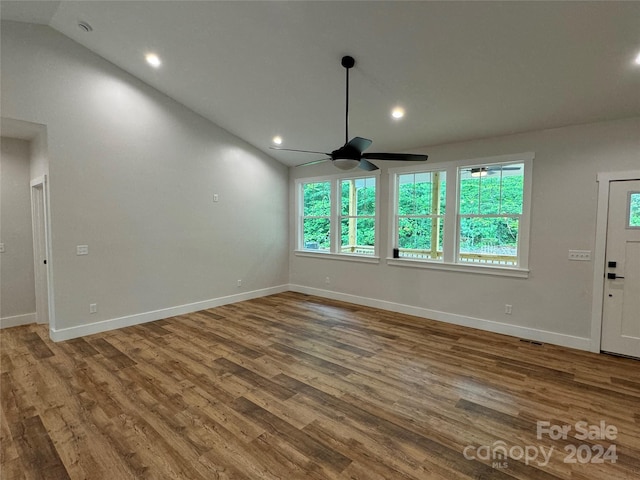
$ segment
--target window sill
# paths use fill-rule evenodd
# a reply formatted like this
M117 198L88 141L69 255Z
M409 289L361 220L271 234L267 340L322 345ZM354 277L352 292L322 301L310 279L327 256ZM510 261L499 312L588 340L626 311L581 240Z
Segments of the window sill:
M348 261L364 263L379 264L380 262L380 257L364 255L353 254L322 252L313 252L306 250L295 250L294 253L296 256L313 258L327 258L335 260Z
M407 267L460 272L498 276L522 278L529 278L529 269L519 268L503 267L488 265L480 265L458 264L420 260L391 258L387 258L387 264L393 266Z

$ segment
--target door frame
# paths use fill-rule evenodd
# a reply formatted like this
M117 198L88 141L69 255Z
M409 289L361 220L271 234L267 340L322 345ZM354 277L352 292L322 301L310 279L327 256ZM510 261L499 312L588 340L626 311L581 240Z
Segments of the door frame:
M605 276L606 249L610 183L615 181L640 180L640 169L620 172L599 172L596 179L598 186L596 225L596 234L594 252L593 288L592 301L591 342L590 351L597 353L601 353L601 337L602 331Z
M37 250L36 243L39 239L35 238L40 227L36 225L37 221L36 215L36 203L37 199L35 189L41 189L43 223L44 229L44 241L45 257L47 261L47 266L45 273L47 296L47 311L50 331L55 330L55 316L53 290L51 243L50 210L48 179L47 175L43 175L30 181L32 212L32 226L34 238L34 267L36 270L33 274L37 275L37 269L42 267L40 263L43 259L37 258ZM36 298L36 320L39 324L38 307L38 302ZM36 280L36 290L40 287Z

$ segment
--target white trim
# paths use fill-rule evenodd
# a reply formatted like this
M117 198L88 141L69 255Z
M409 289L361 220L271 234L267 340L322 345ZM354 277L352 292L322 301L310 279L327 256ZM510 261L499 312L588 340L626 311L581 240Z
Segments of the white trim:
M504 267L492 265L479 265L471 263L467 264L463 263L450 263L425 260L402 258L387 258L387 264L393 266L420 268L439 270L462 272L466 273L523 278L529 278L529 269L508 267Z
M640 169L632 171L612 172L598 172L596 179L598 186L598 194L596 220L596 234L593 261L594 261L592 304L591 339L590 351L597 353L601 352L601 340L603 313L603 305L606 247L607 227L609 204L609 197L610 181L640 180Z
M297 256L315 258L328 258L336 260L357 262L364 263L380 263L380 258L376 256L372 256L343 253L334 253L323 251L316 252L309 250L295 250L294 253Z
M583 350L589 350L591 343L590 338L585 338L498 322L491 320L476 318L391 302L303 286L293 284L288 287L292 291L351 303L419 317L492 332L561 346Z
M50 334L51 339L56 342L117 329L185 314L229 304L284 292L289 290L287 285L278 286L211 299L178 306L121 317L57 330L51 327Z
M18 326L31 324L36 323L36 312L32 313L6 317L0 318L0 329L8 328Z
M46 274L47 278L48 322L51 330L55 329L55 309L54 296L53 273L53 265L51 223L50 196L49 189L49 182L47 174L30 180L31 197L32 201L32 217L33 215L33 189L42 186L42 194L44 221L45 256L47 260ZM33 259L39 263L40 259ZM35 254L35 245L34 247L34 256ZM39 268L36 264L35 268Z

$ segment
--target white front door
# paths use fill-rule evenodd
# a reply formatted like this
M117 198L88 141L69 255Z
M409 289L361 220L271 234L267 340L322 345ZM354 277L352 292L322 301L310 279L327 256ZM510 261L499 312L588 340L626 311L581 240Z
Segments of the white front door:
M640 180L632 181L614 181L610 183L610 190L606 250L605 281L603 308L603 318L601 351L609 352L640 358Z

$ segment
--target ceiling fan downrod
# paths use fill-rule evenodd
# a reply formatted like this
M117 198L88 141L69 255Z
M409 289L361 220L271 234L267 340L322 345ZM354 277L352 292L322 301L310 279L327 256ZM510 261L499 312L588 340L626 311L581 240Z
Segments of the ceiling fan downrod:
M349 140L348 130L349 122L349 71L355 64L355 59L350 56L343 56L341 62L342 66L346 69L346 97L345 120L345 146Z

